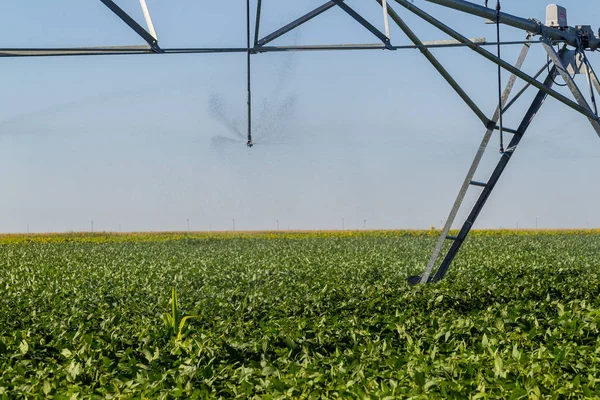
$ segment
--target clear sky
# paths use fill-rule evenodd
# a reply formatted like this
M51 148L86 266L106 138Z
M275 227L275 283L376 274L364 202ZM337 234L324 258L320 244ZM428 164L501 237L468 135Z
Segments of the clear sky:
M361 229L366 219L367 228L439 228L449 211L485 130L479 121L417 50L264 54L253 56L254 127L259 145L251 149L226 139L236 140L235 128L245 134L245 54L201 55L121 56L1 59L3 75L0 108L0 177L3 194L0 198L0 232L89 231L92 219L96 231L186 230L188 217L191 230L231 230L233 218L238 229L283 229L341 229ZM532 125L477 224L477 228L533 228L537 221L540 228L600 227L599 201L600 140L585 118L550 98ZM143 44L142 40L98 0L4 1L0 27L1 47L57 47ZM243 1L147 0L162 47L245 46L245 6ZM445 49L433 51L488 115L493 113L497 96L495 66L466 49ZM333 9L272 44L376 43L377 39L339 9ZM264 0L261 37L320 4L321 0L284 1ZM495 28L478 19L419 0L413 2L467 36L495 40ZM600 24L600 11L596 0L564 1L571 25L590 24L596 32ZM504 12L545 20L546 0L502 0ZM390 1L424 41L448 38ZM347 1L378 27L383 27L381 10L375 1ZM485 181L499 157L497 137L493 140L477 178ZM515 128L533 96L533 90L507 114L507 126ZM533 74L546 62L546 55L535 45L523 69ZM138 0L121 0L117 3L143 24ZM503 40L522 40L524 33L503 26ZM392 26L392 44L409 44L400 30ZM505 59L515 62L520 46L504 47ZM479 190L473 188L464 211L468 210ZM600 72L600 56L592 54L590 59ZM584 76L576 80L586 89Z

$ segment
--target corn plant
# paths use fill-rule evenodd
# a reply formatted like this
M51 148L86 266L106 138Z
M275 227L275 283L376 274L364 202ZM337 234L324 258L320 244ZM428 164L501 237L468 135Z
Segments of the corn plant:
M166 327L168 331L170 331L177 341L181 341L182 335L183 330L187 321L193 319L200 319L201 317L197 315L190 315L181 317L179 305L177 292L175 288L172 288L171 303L171 313L167 313L163 314L163 320Z

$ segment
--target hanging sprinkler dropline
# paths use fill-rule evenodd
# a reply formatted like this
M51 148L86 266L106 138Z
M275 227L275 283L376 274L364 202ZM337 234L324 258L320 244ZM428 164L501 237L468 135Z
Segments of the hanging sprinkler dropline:
M502 89L502 68L499 64L497 68L498 74L498 99L499 121L500 148L499 150L500 154L504 154L504 143L503 112ZM500 0L497 0L496 11L496 20L497 46L497 57L501 60L500 29L500 17L501 7ZM487 0L486 1L487 6Z
M246 5L247 33L247 125L247 141L246 145L250 148L253 146L252 137L252 107L251 84L251 41L250 14L250 0L247 0Z

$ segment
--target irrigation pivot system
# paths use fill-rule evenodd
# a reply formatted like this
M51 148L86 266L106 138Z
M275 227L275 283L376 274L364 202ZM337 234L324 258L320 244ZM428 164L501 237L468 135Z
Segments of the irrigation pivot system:
M488 42L484 39L469 39L421 9L408 0L372 0L373 7L381 7L383 18L383 29L379 29L343 0L331 0L266 36L261 36L261 24L262 0L246 1L246 47L166 48L161 47L145 0L140 1L146 24L145 29L112 0L99 0L142 38L147 44L143 46L83 47L77 48L0 48L0 57L86 56L113 55L156 55L179 54L240 53L246 54L247 72L247 146L252 147L252 92L251 61L253 56L269 52L306 51L390 50L418 49L479 119L486 131L426 268L422 275L408 278L411 284L434 282L444 277L534 118L549 96L586 117L600 137L600 122L595 95L600 95L600 81L585 53L597 51L600 47L600 39L589 25L569 26L566 9L556 5L548 5L546 23L501 12L501 0L482 0L483 5L463 0L423 0L481 18L497 26L496 42ZM430 48L466 47L498 66L498 105L492 117L488 118L432 53ZM339 8L367 30L377 39L377 44L340 44L305 46L274 46L270 43L333 8ZM422 42L390 3L401 6L404 12L413 14L451 37L452 41ZM494 134L500 138L500 157L494 170L487 181L478 181L474 179L484 153ZM513 128L504 126L504 114L515 105L518 99L531 87L538 92L525 111L519 125ZM480 190L479 197L456 236L448 235L470 187ZM548 54L538 73L532 76L521 70L532 45L541 45ZM499 29L502 24L524 31L525 41L502 42ZM390 34L390 22L395 23L411 41L411 45L394 46ZM509 63L501 56L502 45L523 45L516 64ZM553 89L559 76L573 96L568 97ZM585 75L587 82L585 89L580 88L574 79L577 74ZM524 82L523 88L511 97L517 78ZM509 71L511 76L503 86L501 70ZM447 240L452 243L441 259L442 251ZM504 145L504 135L512 135L509 143Z

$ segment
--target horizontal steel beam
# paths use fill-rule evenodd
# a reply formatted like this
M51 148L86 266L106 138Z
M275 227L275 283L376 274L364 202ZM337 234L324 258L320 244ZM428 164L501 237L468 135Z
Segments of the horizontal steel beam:
M578 46L578 37L577 33L569 30L560 30L556 28L546 26L537 21L523 18L501 12L499 17L500 23L538 35L559 41L564 41L572 46ZM464 0L426 0L426 1L490 20L495 21L497 17L495 9L486 7ZM596 38L590 38L590 50L596 50L600 45L600 39Z
M219 48L163 48L160 53L156 53L146 46L122 46L67 48L0 48L0 57L34 57L108 55L163 54L202 54L225 53L247 53L248 49L244 47L240 48L231 47ZM294 51L337 51L360 50L384 50L388 48L381 44L340 44L338 45L270 46L250 48L251 52L260 53ZM412 45L390 46L395 50L410 50L428 48L432 49L441 48L468 47L472 45L449 40L447 41L431 41L425 42L421 45ZM495 46L497 42L488 42L482 38L472 39L477 46ZM524 44L522 40L512 42L502 42L501 45L511 45Z

